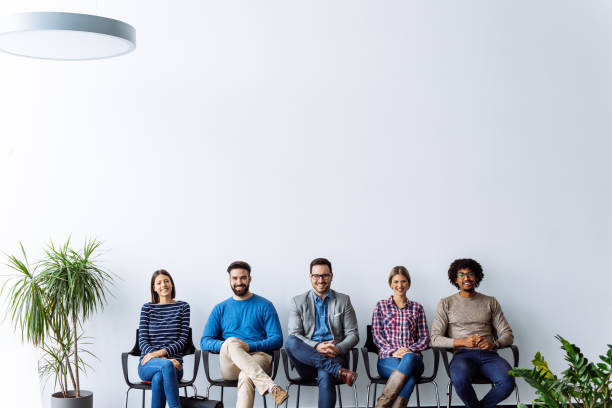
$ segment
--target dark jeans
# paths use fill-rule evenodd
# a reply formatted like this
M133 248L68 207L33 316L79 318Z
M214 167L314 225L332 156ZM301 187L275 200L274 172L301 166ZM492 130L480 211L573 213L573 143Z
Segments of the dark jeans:
M501 357L494 351L464 349L456 352L450 364L450 373L452 382L457 393L464 403L469 408L492 408L511 394L515 386L515 379L507 373L511 368L507 361ZM477 376L482 376L489 380L493 383L493 387L485 396L481 401L478 401L475 391L471 383L472 379Z
M393 357L379 359L377 363L378 373L384 378L389 378L391 374L394 370L398 370L407 376L408 378L399 394L399 395L408 400L410 397L417 382L424 370L423 358L419 354L413 353L406 353L401 359Z
M139 363L138 368L139 377L144 381L152 381L152 399L151 408L164 408L167 401L170 408L175 408L179 407L178 394L178 380L183 376L183 371L178 371L174 366L170 360L159 358L151 358L144 366Z
M322 355L314 348L308 345L298 338L291 335L285 339L285 349L301 378L306 379L317 379L319 392L318 397L318 408L334 408L336 401L336 394L335 387L338 381L338 373L340 369L348 367L348 357L342 354L332 359Z

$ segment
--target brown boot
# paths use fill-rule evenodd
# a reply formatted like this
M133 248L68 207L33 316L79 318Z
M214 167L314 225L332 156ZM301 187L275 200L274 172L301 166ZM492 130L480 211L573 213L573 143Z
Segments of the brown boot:
M393 403L392 408L406 408L408 404L408 399L398 395L394 402Z
M356 380L358 375L357 373L345 368L341 368L338 374L339 379L344 383L352 387Z
M375 408L390 408L396 399L400 390L402 389L407 380L407 376L398 370L394 370L389 377L380 397L378 399Z
M277 385L276 385L272 388L271 393L274 398L276 406L280 406L288 397L288 393L284 389Z

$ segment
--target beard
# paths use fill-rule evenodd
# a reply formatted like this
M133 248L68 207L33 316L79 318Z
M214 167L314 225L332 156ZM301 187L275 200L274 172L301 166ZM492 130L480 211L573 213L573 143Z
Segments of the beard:
M248 293L250 285L248 284L247 284L243 286L239 286L241 285L234 287L235 286L231 286L231 288L233 292L236 296L243 296L247 293Z
M470 288L465 288L462 284L462 288L461 289L466 292L470 292L468 293L474 292L477 285L475 282L469 282L472 283L472 284Z

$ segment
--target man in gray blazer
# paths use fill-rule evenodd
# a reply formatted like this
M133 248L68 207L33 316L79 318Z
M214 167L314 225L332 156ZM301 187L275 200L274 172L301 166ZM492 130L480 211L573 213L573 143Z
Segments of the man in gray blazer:
M336 400L335 385L340 381L352 386L357 378L357 373L348 370L348 353L359 341L356 315L349 296L329 289L333 278L331 262L324 258L317 258L310 263L310 275L312 290L293 298L290 305L288 328L289 335L285 342L285 349L302 379L317 378L319 391L318 408L334 408Z

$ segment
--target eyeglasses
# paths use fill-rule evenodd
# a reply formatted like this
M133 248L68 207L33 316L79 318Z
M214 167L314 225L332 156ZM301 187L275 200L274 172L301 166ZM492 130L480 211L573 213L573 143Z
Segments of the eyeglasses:
M476 275L474 273L470 271L471 272L463 273L457 273L457 277L461 279L465 278L466 276L472 278Z
M311 279L316 281L318 280L322 280L326 281L330 279L331 278L331 274L327 273L325 274L310 274L311 278Z

